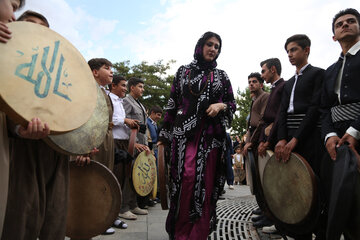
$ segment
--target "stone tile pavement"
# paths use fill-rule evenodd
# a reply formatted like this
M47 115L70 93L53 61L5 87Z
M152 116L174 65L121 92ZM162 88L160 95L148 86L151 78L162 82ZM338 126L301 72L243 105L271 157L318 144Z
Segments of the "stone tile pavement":
M165 230L165 224L167 213L169 211L162 210L160 204L157 204L153 207L149 207L149 215L138 216L138 219L135 221L125 220L129 227L126 229L115 229L115 234L111 235L101 235L93 238L93 240L113 240L117 239L122 240L167 240L168 236ZM254 197L251 194L248 186L235 185L233 190L229 189L228 186L225 186L226 193L223 194L224 200L219 200L219 202L224 201L237 201L243 199L255 201ZM262 234L260 230L253 228L250 222L248 222L246 231L252 232L252 234L255 234L255 237L250 239L280 239L280 236L266 234ZM230 239L246 239L239 236L234 236ZM229 239L219 236L215 239Z

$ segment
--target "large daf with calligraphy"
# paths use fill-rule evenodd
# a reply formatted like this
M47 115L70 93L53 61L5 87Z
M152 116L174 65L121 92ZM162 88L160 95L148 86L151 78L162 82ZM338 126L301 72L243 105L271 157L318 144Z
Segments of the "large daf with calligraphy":
M97 98L96 84L93 78L90 68L85 60L75 47L59 34L47 28L40 25L26 22L14 22L8 24L9 28L12 33L12 39L6 44L0 44L0 51L2 56L0 59L0 107L11 118L18 123L24 125L34 117L38 117L43 121L48 123L50 127L51 133L57 133L70 131L79 127L88 121L94 110Z

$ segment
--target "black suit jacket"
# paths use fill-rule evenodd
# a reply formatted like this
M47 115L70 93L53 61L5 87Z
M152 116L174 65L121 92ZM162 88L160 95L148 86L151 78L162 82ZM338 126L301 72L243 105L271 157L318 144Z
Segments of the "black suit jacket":
M328 133L332 132L336 132L342 136L343 132L339 132L332 122L331 113L331 107L339 105L338 96L334 91L336 80L342 65L343 57L340 57L338 61L332 65L326 70L325 75L324 86L322 90L321 110L322 114L322 137L325 137ZM347 56L346 62L344 66L340 93L341 104L347 104L351 103L360 102L360 51L358 51L356 55L352 56ZM360 131L360 114L359 112L357 119L353 121L349 122L347 127L351 126Z
M288 132L286 121L287 121L287 110L289 105L291 93L295 80L295 75L285 83L281 103L281 107L278 122L278 139L280 140L284 139L288 140L293 137L297 138L300 141L305 139L315 128L319 119L320 113L319 109L321 97L321 90L324 74L324 69L313 66L309 64L298 78L294 94L294 114L306 114L299 127L299 128L290 135Z

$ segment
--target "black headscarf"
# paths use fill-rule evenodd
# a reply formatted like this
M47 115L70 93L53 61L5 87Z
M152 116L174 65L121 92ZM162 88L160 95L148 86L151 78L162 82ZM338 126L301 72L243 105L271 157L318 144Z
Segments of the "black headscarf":
M222 43L221 37L217 34L209 31L209 32L204 33L200 39L198 41L195 47L194 54L194 60L190 65L195 68L202 70L214 69L217 65L216 59L217 59L221 51ZM212 37L213 37L217 38L220 44L218 51L218 53L214 60L210 62L205 61L203 55L203 48L207 40L211 38Z

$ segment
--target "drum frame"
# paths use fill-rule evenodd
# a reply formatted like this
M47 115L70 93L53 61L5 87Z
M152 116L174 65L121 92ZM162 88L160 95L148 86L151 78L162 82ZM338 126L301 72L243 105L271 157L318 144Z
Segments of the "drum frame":
M297 153L290 153L296 155L304 164L307 170L309 171L313 188L312 194L313 198L311 202L311 206L309 210L309 214L305 218L299 222L295 224L284 223L281 219L277 218L269 207L268 210L272 220L276 223L277 229L289 236L295 236L300 234L311 233L315 226L318 221L320 214L320 195L318 191L318 181L311 167L307 161L303 157ZM263 192L264 201L267 202L264 194ZM276 156L273 154L272 158Z
M75 239L89 239L105 232L115 221L120 211L122 195L120 186L114 174L102 164L95 161L91 160L90 164L85 166L77 166L75 161L70 161L69 188L69 196L68 211L66 225L66 236ZM79 189L84 191L87 187L92 189L88 191L94 191L96 190L100 193L108 193L112 188L112 204L107 215L106 219L101 219L97 222L93 223L94 212L89 211L79 210L79 206L86 206L86 203L97 201L99 202L98 206L104 206L104 198L99 197L96 199L88 199L82 198L86 195L79 194ZM74 169L73 174L82 173L90 173L96 170L102 176L106 179L108 184L94 188L94 186L89 184L81 184L77 183L73 186L70 181L76 182L76 179L84 180L84 176L78 176L78 178L70 178L75 176L71 174L73 168ZM77 194L78 198L71 199L72 194ZM80 188L76 188L77 184L82 186ZM91 176L84 175L87 178L91 178ZM79 222L79 216L82 217ZM118 196L118 199L113 197ZM75 212L68 212L72 210ZM98 208L93 210L99 210Z

